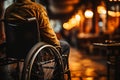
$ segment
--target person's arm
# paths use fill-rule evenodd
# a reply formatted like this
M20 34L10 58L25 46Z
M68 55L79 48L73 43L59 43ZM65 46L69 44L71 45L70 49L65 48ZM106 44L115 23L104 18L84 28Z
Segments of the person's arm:
M46 42L54 46L58 49L60 50L60 43L53 29L50 24L49 19L49 18L45 9L43 7L40 12L37 14L39 15L38 19L40 31L40 36L42 41Z

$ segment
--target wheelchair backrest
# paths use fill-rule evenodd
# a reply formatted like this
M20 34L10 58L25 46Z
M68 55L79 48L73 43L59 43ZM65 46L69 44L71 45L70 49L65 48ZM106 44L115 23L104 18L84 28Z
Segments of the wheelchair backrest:
M26 19L23 23L21 23L18 21L8 21L10 22L6 21L5 24L6 41L6 55L9 57L18 58L22 59L20 58L25 58L29 50L38 42L40 38L39 34L38 23L35 17L31 18Z

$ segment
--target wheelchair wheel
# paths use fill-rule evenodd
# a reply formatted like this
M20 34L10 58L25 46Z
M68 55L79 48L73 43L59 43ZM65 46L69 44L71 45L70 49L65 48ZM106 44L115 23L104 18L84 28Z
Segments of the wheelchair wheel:
M41 43L37 43L30 51L27 56L25 60L24 65L22 76L22 80L64 80L64 68L62 58L60 54L56 48L54 46L46 44L47 43L39 42Z

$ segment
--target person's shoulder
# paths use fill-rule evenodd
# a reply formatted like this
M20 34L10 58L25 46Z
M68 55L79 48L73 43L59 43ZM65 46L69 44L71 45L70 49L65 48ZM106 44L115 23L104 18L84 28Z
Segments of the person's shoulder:
M32 3L33 6L34 4L34 8L39 11L42 12L46 11L45 5L44 7L42 4L33 2ZM31 7L33 7L32 5Z
M31 3L37 7L44 8L44 6L42 4L33 2Z

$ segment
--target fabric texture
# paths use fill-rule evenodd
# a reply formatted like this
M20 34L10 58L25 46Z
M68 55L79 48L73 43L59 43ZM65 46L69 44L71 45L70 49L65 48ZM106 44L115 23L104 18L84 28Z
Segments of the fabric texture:
M42 41L46 42L58 48L60 48L60 44L59 40L58 40L56 35L51 26L49 22L49 20L46 9L45 8L45 7L40 4L30 1L25 0L21 3L22 2L16 2L7 8L5 12L5 19L9 20L10 21L19 20L20 24L21 23L27 18L36 17L38 21L39 25L40 34L41 40Z

